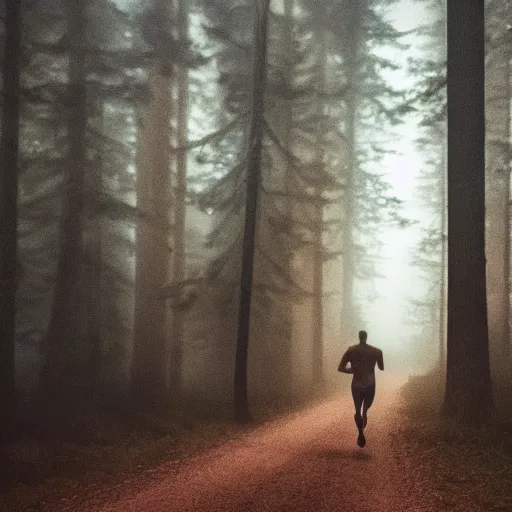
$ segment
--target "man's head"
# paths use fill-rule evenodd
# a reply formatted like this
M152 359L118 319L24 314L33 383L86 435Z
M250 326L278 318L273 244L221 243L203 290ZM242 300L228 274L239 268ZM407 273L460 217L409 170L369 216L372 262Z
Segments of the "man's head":
M367 332L363 330L359 331L359 337L360 343L366 343L367 339Z

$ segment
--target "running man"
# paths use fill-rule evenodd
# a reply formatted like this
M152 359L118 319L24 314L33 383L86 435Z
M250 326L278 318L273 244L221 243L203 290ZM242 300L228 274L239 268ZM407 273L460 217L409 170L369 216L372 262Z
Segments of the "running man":
M367 331L359 331L359 344L350 346L344 354L338 368L338 371L349 374L353 374L351 389L356 412L354 417L358 432L357 444L361 447L365 446L366 440L363 432L367 424L367 412L373 402L375 394L375 366L377 363L379 370L384 370L383 354L382 350L367 344ZM350 362L350 367L346 367Z

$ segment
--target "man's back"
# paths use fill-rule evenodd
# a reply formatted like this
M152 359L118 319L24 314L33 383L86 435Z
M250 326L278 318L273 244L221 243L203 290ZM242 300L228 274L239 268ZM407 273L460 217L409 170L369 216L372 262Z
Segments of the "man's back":
M377 364L380 370L384 370L383 354L381 350L366 343L367 339L367 332L362 329L359 333L360 344L349 347L344 353L337 371L353 375L351 390L355 408L355 413L354 417L358 431L358 435L357 444L361 447L365 446L366 440L363 432L367 424L367 413L374 400L376 387L375 386L375 365ZM350 368L347 366L350 362Z
M353 373L353 381L354 385L358 385L364 387L375 385L375 374L374 369L376 364L378 364L379 368L383 370L383 355L381 350L371 345L364 343L350 346L346 353L346 362L350 362Z

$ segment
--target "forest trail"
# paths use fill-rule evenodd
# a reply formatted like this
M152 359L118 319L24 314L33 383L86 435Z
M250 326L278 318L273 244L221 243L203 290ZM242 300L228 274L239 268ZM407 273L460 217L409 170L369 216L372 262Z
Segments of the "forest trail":
M407 455L393 440L393 427L399 420L397 403L398 389L405 379L379 375L376 400L369 416L366 447L362 449L356 445L357 432L354 423L351 397L346 394L261 426L237 439L226 443L198 457L161 466L149 481L133 482L121 493L113 491L109 502L95 507L91 504L80 510L100 512L243 511L340 511L374 512L439 511L445 509L435 495L407 459Z

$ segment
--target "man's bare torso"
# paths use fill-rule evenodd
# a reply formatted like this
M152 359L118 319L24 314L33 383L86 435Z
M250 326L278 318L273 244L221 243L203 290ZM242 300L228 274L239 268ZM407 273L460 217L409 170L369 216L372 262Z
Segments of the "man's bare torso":
M349 361L353 372L353 386L368 387L375 385L375 365L379 363L379 367L383 367L383 356L381 350L365 343L360 343L360 344L349 347L342 359L346 365Z

